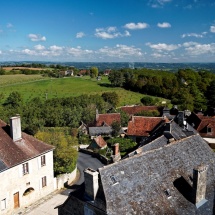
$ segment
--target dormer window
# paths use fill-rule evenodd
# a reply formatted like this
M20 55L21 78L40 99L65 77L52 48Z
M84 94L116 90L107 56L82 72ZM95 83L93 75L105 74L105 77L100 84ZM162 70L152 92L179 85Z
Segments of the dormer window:
M207 127L207 133L212 133L212 128L211 127Z
M170 191L171 190L168 189L164 190L164 192L168 199L172 197L170 193Z

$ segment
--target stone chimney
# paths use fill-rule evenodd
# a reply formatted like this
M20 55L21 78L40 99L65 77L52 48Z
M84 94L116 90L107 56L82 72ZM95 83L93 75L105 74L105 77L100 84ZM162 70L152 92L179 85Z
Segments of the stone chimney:
M86 196L93 200L95 200L99 187L98 176L99 173L96 171L90 168L88 168L84 170L85 187L85 192Z
M201 165L199 166L193 170L193 183L194 199L194 203L195 203L197 208L204 204L207 200L205 198L206 191L207 177L207 172L208 166L204 165Z
M99 118L99 113L97 107L96 110L96 122Z
M14 141L20 140L22 139L21 126L21 120L19 115L18 115L14 117L11 117L10 120L10 133L11 137L13 140Z
M113 155L112 156L113 162L116 162L120 160L121 158L119 147L119 143L115 143L113 147Z
M184 120L185 122L184 116L184 112L183 111L179 111L177 117L177 119L179 126L183 127L184 125Z

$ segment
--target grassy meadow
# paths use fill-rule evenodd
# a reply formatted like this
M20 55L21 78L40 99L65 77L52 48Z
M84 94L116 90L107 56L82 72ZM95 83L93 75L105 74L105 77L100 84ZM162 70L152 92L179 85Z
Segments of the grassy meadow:
M105 92L110 92L115 91L119 95L120 101L119 106L123 105L136 104L140 103L140 99L145 96L142 94L133 92L125 90L121 88L115 88L111 87L107 77L105 77L100 81L95 80L97 79L92 79L88 76L80 77L56 78L45 78L40 75L0 75L0 94L4 94L4 99L2 99L2 103L6 97L13 91L17 91L21 94L25 102L35 97L39 97L43 99L50 98L58 98L74 96L78 96L84 94L101 94Z

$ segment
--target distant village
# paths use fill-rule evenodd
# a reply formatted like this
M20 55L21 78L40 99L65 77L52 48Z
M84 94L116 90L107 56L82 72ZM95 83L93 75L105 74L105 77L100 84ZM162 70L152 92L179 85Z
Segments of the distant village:
M94 170L90 165L84 171L84 183L68 196L65 202L54 206L59 215L103 215L126 214L130 215L161 214L193 214L210 215L215 214L215 153L215 109L210 108L210 115L201 110L197 111L186 109L182 110L176 105L170 108L164 101L163 105L129 105L110 108L106 113L102 113L96 108L93 120L88 123L80 121L79 126L75 132L79 135L79 143L76 149L80 153L84 153L96 158L102 162L104 166ZM22 120L20 115L16 114L9 119L9 123L0 120L0 178L3 183L0 194L0 214L22 214L23 209L52 193L65 188L66 184L72 184L77 176L77 167L71 172L55 175L53 155L56 147L22 131ZM63 76L73 76L73 69L59 73ZM89 70L80 70L77 76L85 75ZM103 76L109 76L112 70L104 70ZM95 74L96 80L101 80L102 76ZM185 87L189 84L184 79L183 83Z

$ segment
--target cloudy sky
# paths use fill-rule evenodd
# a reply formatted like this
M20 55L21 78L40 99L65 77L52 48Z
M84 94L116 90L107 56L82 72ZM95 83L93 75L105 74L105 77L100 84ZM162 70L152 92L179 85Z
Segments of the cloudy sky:
M215 0L102 0L2 0L0 6L0 61L15 61L30 60L83 62L215 62Z

